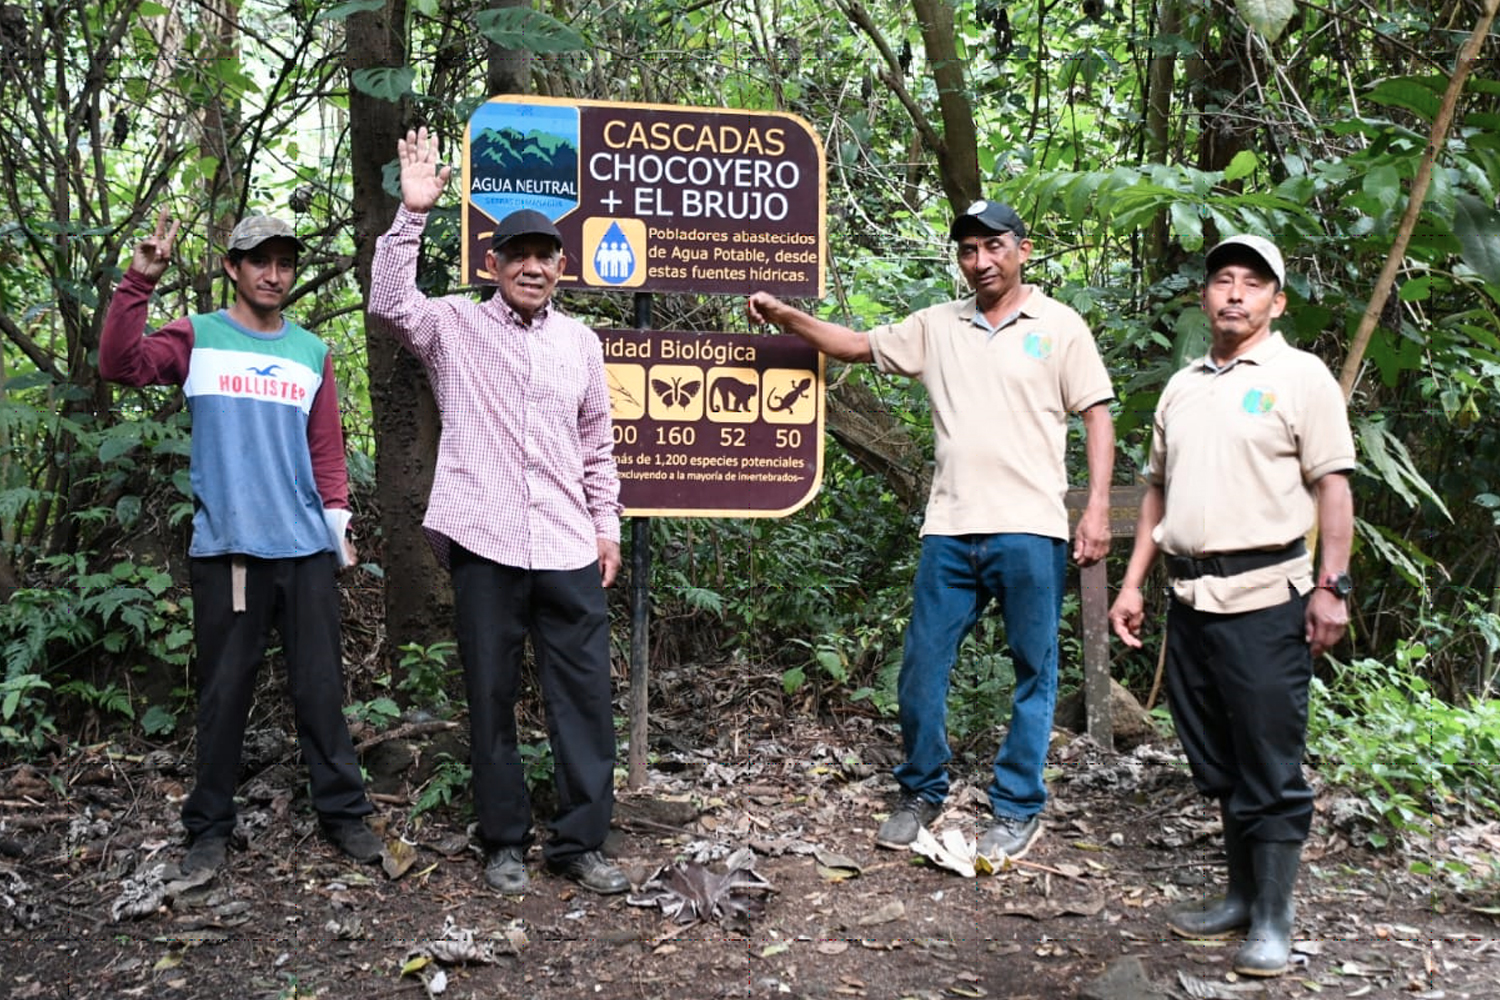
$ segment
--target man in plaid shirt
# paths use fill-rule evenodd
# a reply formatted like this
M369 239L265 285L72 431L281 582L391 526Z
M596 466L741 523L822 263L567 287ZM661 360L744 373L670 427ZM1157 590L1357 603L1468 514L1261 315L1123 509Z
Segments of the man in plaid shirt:
M612 814L615 755L606 597L621 564L619 483L613 458L610 407L602 350L594 331L557 311L550 298L565 264L560 233L544 214L517 210L499 222L484 262L500 293L482 303L462 294L429 299L415 285L420 234L452 171L437 164L436 143L424 128L398 141L402 202L391 228L377 240L368 311L424 363L443 420L437 465L424 527L438 559L450 571L455 595L456 631L469 704L473 784L487 884L504 893L521 893L529 884L523 857L533 837L531 808L518 748L515 716L525 640L530 635L554 757L558 807L543 854L547 868L601 894L626 891L630 881L601 852Z

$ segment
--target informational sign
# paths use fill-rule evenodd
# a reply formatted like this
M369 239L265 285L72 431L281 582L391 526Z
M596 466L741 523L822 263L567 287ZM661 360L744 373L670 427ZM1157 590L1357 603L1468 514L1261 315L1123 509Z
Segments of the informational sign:
M790 514L814 498L821 480L824 430L823 356L795 336L608 329L597 331L604 349L622 501L627 516L769 517Z
M466 130L464 151L463 274L469 284L488 283L484 257L497 221L521 208L539 210L558 225L568 262L558 287L743 295L761 289L783 296L820 297L824 294L826 187L821 139L803 119L789 114L511 96L493 97L475 111Z

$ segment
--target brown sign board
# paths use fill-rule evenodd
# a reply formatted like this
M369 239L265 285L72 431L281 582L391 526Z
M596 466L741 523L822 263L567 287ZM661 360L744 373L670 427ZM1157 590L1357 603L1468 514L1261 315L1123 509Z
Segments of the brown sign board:
M796 336L602 329L597 332L604 350L621 497L626 516L779 517L795 512L814 497L821 481L825 416L823 356Z
M468 284L492 283L484 259L496 222L521 207L542 212L559 227L568 261L558 288L743 295L761 289L783 296L820 297L824 294L826 186L821 139L803 119L790 114L506 95L489 98L471 116L464 140L462 274Z
M1111 488L1109 496L1109 529L1112 535L1122 537L1134 537L1140 509L1145 490L1143 486ZM1075 528L1087 504L1089 492L1085 489L1073 489L1066 492L1064 499L1069 519L1070 531Z

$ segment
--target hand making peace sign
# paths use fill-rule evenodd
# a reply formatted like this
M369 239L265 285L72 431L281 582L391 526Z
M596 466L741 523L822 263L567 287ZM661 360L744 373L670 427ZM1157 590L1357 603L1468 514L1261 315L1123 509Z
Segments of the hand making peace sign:
M181 221L173 221L168 229L169 213L167 209L162 209L158 216L154 233L137 244L134 250L131 263L131 268L154 281L162 275L170 264L172 252Z

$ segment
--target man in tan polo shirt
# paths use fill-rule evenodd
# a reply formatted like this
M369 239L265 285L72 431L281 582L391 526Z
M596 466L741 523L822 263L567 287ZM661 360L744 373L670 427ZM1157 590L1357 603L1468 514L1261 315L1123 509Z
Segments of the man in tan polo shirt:
M1248 927L1247 939L1233 960L1237 973L1278 976L1288 967L1294 911L1292 893L1312 814L1312 794L1302 772L1312 659L1337 642L1346 630L1353 506L1348 476L1356 462L1343 394L1321 359L1290 346L1270 325L1286 308L1284 261L1278 249L1265 238L1241 234L1222 241L1206 257L1207 283L1201 299L1213 335L1210 353L1172 376L1158 402L1143 499L1133 552L1110 616L1114 631L1127 645L1138 649L1143 616L1142 584L1158 550L1164 553L1172 597L1165 639L1168 702L1198 790L1220 802L1228 862L1226 895L1177 909L1167 916L1168 927L1184 937L1219 938ZM1303 538L1317 524L1321 570L1317 578Z
M1033 248L1020 218L1007 204L979 201L955 219L950 229L959 268L974 296L924 309L897 323L862 332L815 318L761 291L751 296L746 307L751 321L776 324L843 362L874 362L881 371L920 379L929 393L934 424L936 467L922 532L922 547L897 694L905 760L895 770L902 797L875 837L881 847L904 848L938 815L948 791L946 721L949 678L959 646L992 599L1001 609L1016 679L1010 726L993 764L988 796L993 816L977 847L989 857L1020 857L1034 844L1046 798L1043 769L1050 738L1057 683L1058 629L1068 550L1065 453L1069 413L1081 413L1090 481L1089 501L1078 528L1072 554L1081 566L1103 559L1109 544L1107 508L1114 454L1110 380L1087 325L1075 311L1022 281L1021 271Z

